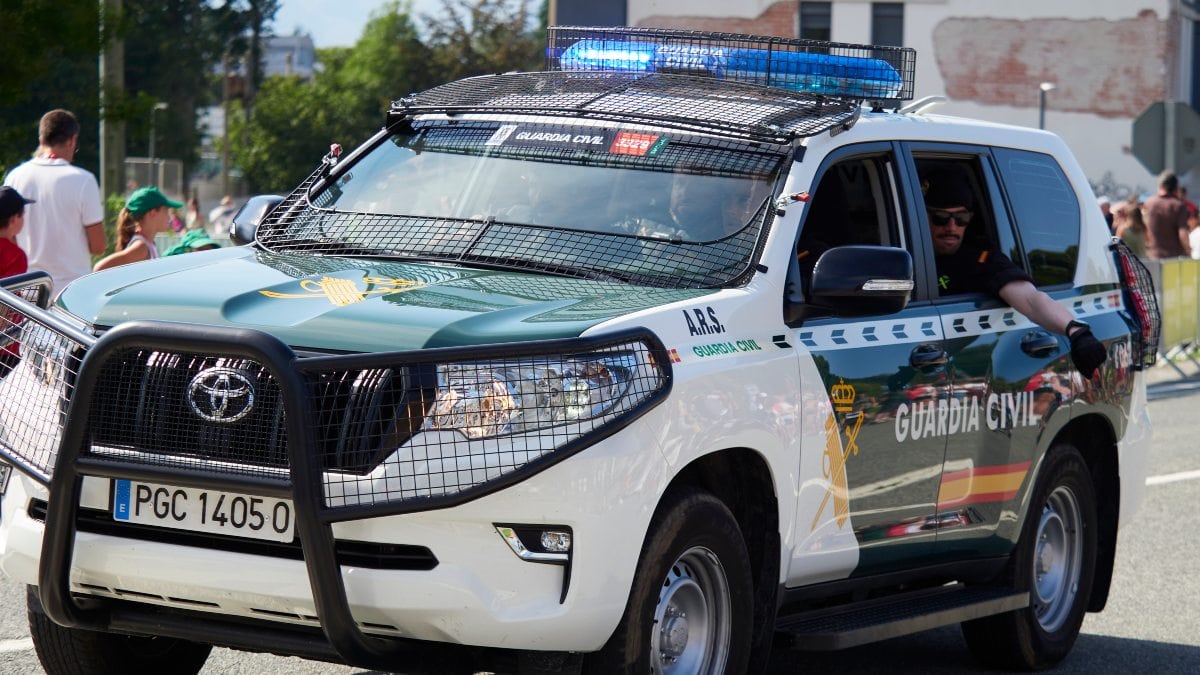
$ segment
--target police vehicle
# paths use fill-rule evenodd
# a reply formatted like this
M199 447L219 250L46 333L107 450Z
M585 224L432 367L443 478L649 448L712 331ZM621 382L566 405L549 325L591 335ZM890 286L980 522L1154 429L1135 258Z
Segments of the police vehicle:
M214 644L391 670L459 670L714 673L763 670L776 632L803 649L832 650L955 623L984 664L1042 668L1067 656L1086 612L1104 608L1119 529L1140 503L1150 432L1142 369L1154 360L1159 320L1146 270L1110 237L1083 173L1062 140L1049 133L926 114L930 101L911 102L916 54L906 49L664 30L551 28L547 70L459 80L394 102L381 131L344 156L335 149L292 194L245 209L234 228L249 244L121 267L79 279L51 301L44 275L8 278L0 298L7 355L0 387L0 453L9 465L0 518L0 569L27 586L31 635L46 671L198 671ZM987 237L1103 343L1108 358L1089 379L1072 367L1068 343L987 294L940 295L920 177L931 167L961 171L977 194L968 236Z

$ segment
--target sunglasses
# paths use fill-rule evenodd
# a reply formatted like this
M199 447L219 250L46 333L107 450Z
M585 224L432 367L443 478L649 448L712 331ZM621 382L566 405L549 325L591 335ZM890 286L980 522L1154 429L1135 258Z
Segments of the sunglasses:
M961 211L953 212L940 209L927 209L928 215L932 224L936 226L947 226L952 218L960 227L965 227L972 221L974 214L972 211Z

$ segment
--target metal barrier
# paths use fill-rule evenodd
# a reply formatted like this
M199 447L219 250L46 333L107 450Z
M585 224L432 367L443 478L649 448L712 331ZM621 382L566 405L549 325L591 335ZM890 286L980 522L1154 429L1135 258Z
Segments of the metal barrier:
M1189 377L1172 358L1182 354L1200 370L1200 364L1191 355L1192 347L1200 343L1200 261L1182 257L1163 260L1144 260L1152 275L1162 315L1162 334L1160 342L1161 355L1164 361L1172 366L1181 377Z

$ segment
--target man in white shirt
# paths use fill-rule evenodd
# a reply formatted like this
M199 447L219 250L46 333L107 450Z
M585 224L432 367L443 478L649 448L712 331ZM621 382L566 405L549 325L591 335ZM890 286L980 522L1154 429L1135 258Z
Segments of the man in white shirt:
M23 195L38 202L26 208L25 226L16 241L27 254L29 268L44 270L52 276L54 293L60 292L69 282L92 271L91 256L105 251L106 238L103 226L103 209L95 176L87 170L72 165L78 145L80 126L72 112L60 109L47 112L41 119L39 126L39 146L33 158L10 171L3 184L14 187Z

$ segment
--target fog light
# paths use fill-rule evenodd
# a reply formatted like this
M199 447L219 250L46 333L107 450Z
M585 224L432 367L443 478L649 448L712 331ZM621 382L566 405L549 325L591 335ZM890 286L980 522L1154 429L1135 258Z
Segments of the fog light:
M557 525L548 526L542 525L495 524L496 530L517 556L526 561L559 564L567 564L571 553L572 531L569 527Z
M568 553L571 548L571 535L570 531L551 530L542 532L540 538L542 547L546 552L555 553Z

